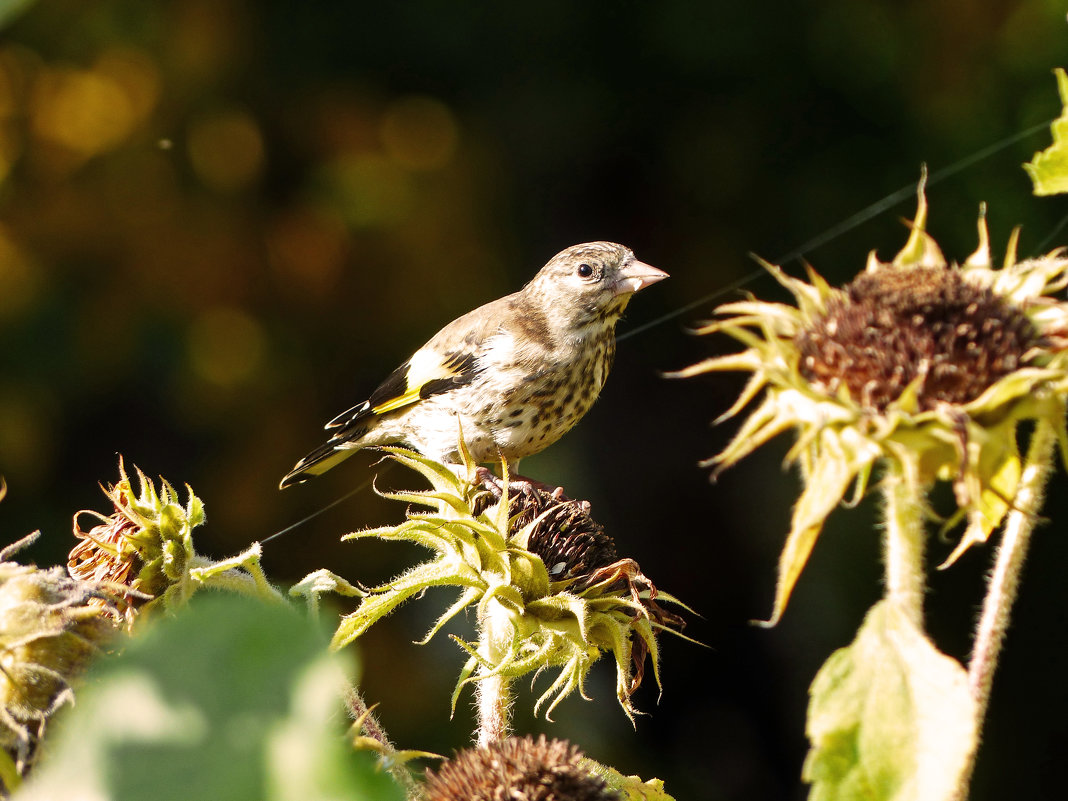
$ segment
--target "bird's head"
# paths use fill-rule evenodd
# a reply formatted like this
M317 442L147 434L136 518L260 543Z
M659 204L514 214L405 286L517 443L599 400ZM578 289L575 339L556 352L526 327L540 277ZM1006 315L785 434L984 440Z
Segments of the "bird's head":
M577 328L592 324L615 324L634 292L669 276L665 272L637 260L630 248L612 242L591 242L570 247L554 256L524 289L525 293L538 296L549 318L560 327Z

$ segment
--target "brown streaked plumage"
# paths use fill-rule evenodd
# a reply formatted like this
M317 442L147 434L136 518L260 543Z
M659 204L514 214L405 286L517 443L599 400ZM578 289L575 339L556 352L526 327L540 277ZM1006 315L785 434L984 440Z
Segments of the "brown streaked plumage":
M633 293L668 276L664 272L636 260L630 249L611 242L594 242L571 247L554 256L522 290L482 306L449 323L383 382L366 401L342 413L325 426L334 433L328 441L304 457L280 483L282 488L323 473L357 450L378 445L403 444L441 462L458 462L457 443L461 424L465 442L476 462L483 463L505 458L511 466L555 442L587 412L599 394L611 366L615 348L615 326Z

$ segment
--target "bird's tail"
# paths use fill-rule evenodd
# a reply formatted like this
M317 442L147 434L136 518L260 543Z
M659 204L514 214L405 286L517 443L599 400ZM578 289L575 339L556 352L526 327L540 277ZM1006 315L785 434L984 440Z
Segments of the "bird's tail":
M295 466L282 480L279 485L280 489L303 482L314 476L322 474L353 454L357 449L350 446L345 448L345 442L339 442L335 439L324 444L311 452L299 461Z

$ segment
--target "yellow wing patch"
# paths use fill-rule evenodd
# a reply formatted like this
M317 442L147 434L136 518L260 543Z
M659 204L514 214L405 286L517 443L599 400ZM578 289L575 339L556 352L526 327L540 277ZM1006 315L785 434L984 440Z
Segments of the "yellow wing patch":
M382 414L413 403L419 399L420 386L416 386L410 388L403 394L383 404L373 407L372 411L376 414Z
M460 374L457 368L467 360L464 354L453 354L446 361L441 361L438 354L432 351L419 351L410 359L405 377L406 387L403 393L372 407L373 414L383 414L414 403L420 399L422 390L430 382L456 377Z

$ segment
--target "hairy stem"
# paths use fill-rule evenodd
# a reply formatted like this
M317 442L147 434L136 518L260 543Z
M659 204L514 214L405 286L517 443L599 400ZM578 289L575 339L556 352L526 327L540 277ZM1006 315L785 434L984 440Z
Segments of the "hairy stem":
M1028 449L1027 457L1012 509L1007 514L1001 541L996 551L994 567L990 575L968 667L969 688L976 702L977 723L981 726L988 707L993 677L1018 589L1019 581L1031 534L1038 519L1038 512L1043 502L1046 484L1054 462L1053 456L1057 438L1054 426L1041 419L1036 424ZM975 757L974 751L971 763L963 775L957 798L966 799Z
M894 469L885 477L883 483L885 525L884 534L886 598L899 606L919 629L923 630L923 605L925 589L925 576L924 563L925 541L924 487L908 481L901 471Z
M507 737L510 732L510 721L512 698L509 678L498 675L485 675L490 671L481 663L477 671L480 677L475 684L476 690L478 714L477 744L483 747ZM510 640L512 633L512 625L505 611L495 602L491 602L487 614L480 622L480 644L479 651L488 664L499 664L506 641Z
M356 687L349 686L345 695L345 702L352 720L360 722L360 733L374 740L381 745L381 753L386 756L395 753L395 749L381 725L369 708ZM406 798L420 798L420 785L415 781L406 765L400 761L389 759L387 763L389 772L406 793Z
M477 681L478 713L479 725L477 733L477 745L484 747L502 739L509 734L509 727L511 698L509 680L498 675L485 677Z

